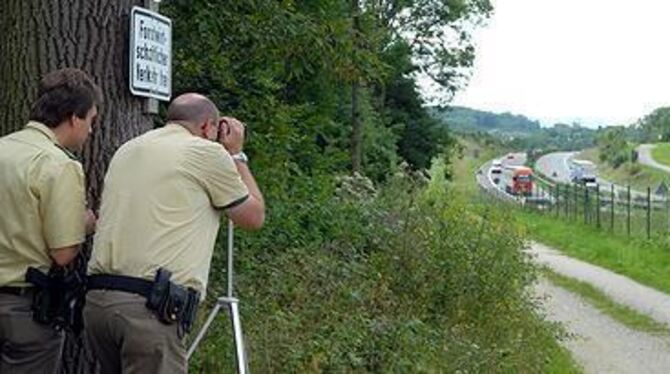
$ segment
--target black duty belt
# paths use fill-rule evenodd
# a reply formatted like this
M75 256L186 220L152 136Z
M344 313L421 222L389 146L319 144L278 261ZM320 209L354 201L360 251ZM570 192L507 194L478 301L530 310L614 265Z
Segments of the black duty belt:
M154 282L144 279L133 277L118 275L99 274L97 275L90 275L88 278L88 282L87 286L88 290L110 290L121 291L138 294L147 298L148 298L151 292Z
M34 287L14 287L2 286L4 287L0 287L0 293L3 294L9 294L19 296L27 295L32 293L33 291L34 293Z

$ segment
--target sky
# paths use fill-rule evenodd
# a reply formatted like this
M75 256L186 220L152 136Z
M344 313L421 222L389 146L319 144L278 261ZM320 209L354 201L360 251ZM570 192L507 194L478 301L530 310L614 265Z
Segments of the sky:
M475 32L476 58L469 85L455 95L453 104L484 110L522 114L548 125L558 122L571 123L575 121L587 126L631 124L660 106L670 106L670 0L492 0L496 11L484 27Z

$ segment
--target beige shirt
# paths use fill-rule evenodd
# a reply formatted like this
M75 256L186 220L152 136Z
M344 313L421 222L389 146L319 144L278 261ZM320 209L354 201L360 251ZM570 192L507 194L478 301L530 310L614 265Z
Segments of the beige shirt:
M85 200L84 177L81 164L68 152L59 146L52 130L43 124L36 122L29 122L26 127L22 130L0 138L0 286L26 286L25 273L29 266L36 267L45 272L50 268L52 261L49 255L49 250L81 244L85 237Z
M153 280L157 268L162 267L172 272L172 280L179 284L195 288L204 294L206 288L213 249L221 218L221 210L242 202L248 197L248 191L239 174L230 155L220 144L195 136L179 124L169 123L165 127L150 131L124 144L114 155L106 175L101 208L89 270L89 274L110 274L130 276Z

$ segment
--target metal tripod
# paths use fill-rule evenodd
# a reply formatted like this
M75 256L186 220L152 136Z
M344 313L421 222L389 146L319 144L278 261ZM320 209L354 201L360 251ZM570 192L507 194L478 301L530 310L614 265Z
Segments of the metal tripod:
M236 353L237 372L240 374L246 374L249 372L243 338L242 328L238 308L239 300L233 296L233 224L231 220L228 220L228 236L227 281L227 296L218 298L215 306L210 313L205 323L192 343L187 353L187 360L189 359L206 333L209 327L220 310L223 306L227 306L228 308L231 321Z

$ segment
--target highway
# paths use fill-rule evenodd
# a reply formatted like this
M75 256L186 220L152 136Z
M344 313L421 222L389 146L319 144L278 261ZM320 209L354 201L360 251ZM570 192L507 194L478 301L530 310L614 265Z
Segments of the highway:
M539 158L536 163L536 170L555 181L562 183L571 183L570 176L570 169L569 164L570 160L578 152L557 152L553 153L550 153Z
M562 183L571 183L570 176L570 160L579 152L553 152L545 155L539 158L536 163L536 167L537 171L554 181ZM613 183L602 178L596 175L598 184L601 192L607 192L611 190ZM639 191L631 190L631 199L646 199L647 194L646 191ZM627 187L614 184L614 188L617 196L621 197L626 195Z
M505 187L514 167L526 165L527 157L525 153L511 153L501 156L498 160L502 162L503 173L497 175L490 173L494 159L481 166L476 175L477 182L483 188L493 194L502 199L521 201L526 201L526 199L507 193ZM532 199L537 199L538 193L535 189L538 185L534 183L533 186ZM543 192L541 197L551 198ZM495 183L496 176L499 180L498 183Z

